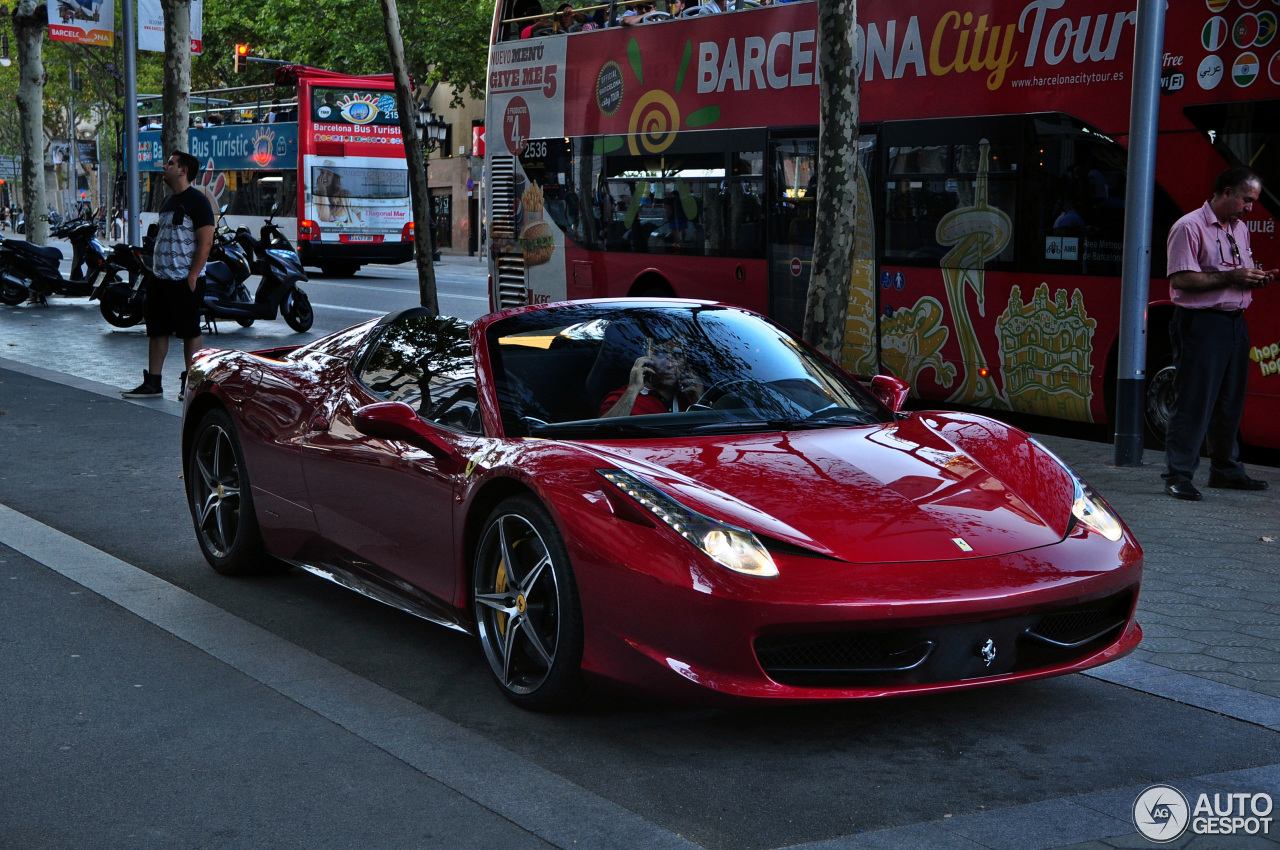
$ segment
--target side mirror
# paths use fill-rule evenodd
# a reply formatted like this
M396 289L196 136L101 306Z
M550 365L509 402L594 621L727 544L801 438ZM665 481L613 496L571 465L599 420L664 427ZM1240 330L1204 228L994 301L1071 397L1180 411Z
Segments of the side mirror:
M900 412L909 394L910 388L908 383L892 376L886 375L876 375L871 380L871 392L879 401L895 413Z
M402 402L383 402L365 406L354 413L354 422L356 429L367 436L404 442L426 451L434 457L443 472L454 473L463 468L464 460L457 450L442 439L425 423L409 405Z

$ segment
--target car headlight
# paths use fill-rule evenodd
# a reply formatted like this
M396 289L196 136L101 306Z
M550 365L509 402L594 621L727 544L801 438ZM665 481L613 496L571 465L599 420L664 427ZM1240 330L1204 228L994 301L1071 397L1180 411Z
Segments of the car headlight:
M1118 518L1101 497L1094 493L1088 485L1075 478L1075 497L1071 508L1073 520L1100 534L1112 542L1118 542L1123 535L1123 529Z
M656 518L724 567L739 573L761 577L773 577L779 575L778 570L770 554L751 531L739 528L691 510L660 490L629 473L621 470L604 469L597 471L608 481L634 500Z
M1105 501L1077 476L1071 468L1054 453L1034 438L1028 438L1030 442L1060 466L1070 477L1074 486L1074 496L1071 512L1072 518L1069 522L1067 530L1068 535L1078 523L1100 534L1112 542L1118 542L1123 535L1123 528L1118 517Z

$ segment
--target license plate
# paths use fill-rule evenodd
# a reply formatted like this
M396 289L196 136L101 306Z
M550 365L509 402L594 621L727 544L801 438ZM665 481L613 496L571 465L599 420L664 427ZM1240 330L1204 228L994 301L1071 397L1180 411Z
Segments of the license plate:
M353 242L375 242L375 237L371 235L350 235L346 237L346 241Z

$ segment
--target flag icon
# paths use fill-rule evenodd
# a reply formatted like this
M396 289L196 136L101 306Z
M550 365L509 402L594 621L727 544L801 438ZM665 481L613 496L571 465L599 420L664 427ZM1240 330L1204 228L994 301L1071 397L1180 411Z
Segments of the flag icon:
M1260 71L1259 58L1252 52L1245 52L1238 56L1232 68L1232 77L1238 87L1247 87L1256 79Z
M1280 85L1280 52L1276 52L1272 57L1269 63L1268 73L1270 81L1274 84Z
M1232 40L1237 48L1246 48L1253 45L1259 33L1259 22L1257 16L1252 13L1244 13L1237 19L1232 29Z
M1209 10L1216 13L1224 10L1229 4L1231 0L1206 0Z
M1254 46L1263 47L1271 43L1276 34L1278 27L1278 23L1277 15L1271 11L1265 11L1257 13L1259 28L1259 32L1254 42Z
M1225 42L1228 32L1228 26L1224 17L1214 16L1207 21L1202 31L1202 44L1207 51L1216 51L1222 47Z

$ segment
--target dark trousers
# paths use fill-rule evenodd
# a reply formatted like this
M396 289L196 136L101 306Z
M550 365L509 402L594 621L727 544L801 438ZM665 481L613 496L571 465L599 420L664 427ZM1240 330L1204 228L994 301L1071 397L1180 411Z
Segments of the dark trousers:
M1173 387L1175 396L1166 435L1166 471L1163 477L1169 484L1192 480L1199 463L1201 446L1206 443L1213 473L1226 478L1238 478L1246 474L1239 460L1238 432L1243 412L1248 372L1249 339L1247 325L1242 313L1230 314L1208 309L1194 310L1177 307L1169 328L1176 374Z

